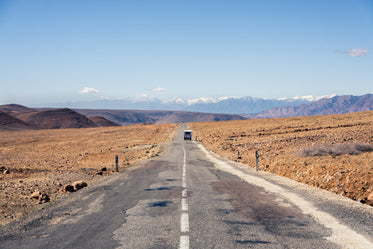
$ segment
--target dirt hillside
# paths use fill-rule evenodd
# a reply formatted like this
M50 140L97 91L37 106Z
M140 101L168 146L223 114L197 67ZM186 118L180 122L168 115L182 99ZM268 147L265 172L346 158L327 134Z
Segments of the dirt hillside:
M28 124L27 124L21 120L18 119L4 112L0 111L0 131L9 131L24 130L33 129L33 127Z
M28 113L21 114L17 116L20 119L38 129L53 129L74 128L82 128L97 127L97 125L92 121L85 116L72 110L67 108L57 109Z
M255 167L255 151L259 151L259 169L277 174L357 200L366 203L373 204L373 200L367 201L368 197L373 191L373 152L371 152L373 144L373 111L350 114L289 118L264 119L201 123L190 123L196 137L209 149L223 157Z
M157 156L163 149L163 144L173 138L177 125L131 125L133 126L100 128L45 130L17 131L6 131L0 132L0 226L24 216L36 209L42 208L46 203L39 204L38 200L30 199L32 193L36 191L45 192L52 202L65 193L60 193L60 188L78 181L83 181L89 184L96 179L113 172L115 163L115 155L119 156L119 170L123 170L140 160Z
M7 105L0 105L0 111L2 111L8 114L13 116L19 114L31 112L33 112L37 111L37 110L20 105L16 104L9 104Z
M108 120L105 118L97 116L93 116L95 117L87 117L92 121L99 127L109 127L120 126L120 125L113 122L109 120Z

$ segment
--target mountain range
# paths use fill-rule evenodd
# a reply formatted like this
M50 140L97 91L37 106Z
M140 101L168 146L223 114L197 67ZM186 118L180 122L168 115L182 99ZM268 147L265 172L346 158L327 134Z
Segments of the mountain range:
M105 127L112 126L127 125L139 123L154 123L158 124L167 123L177 123L198 122L211 121L234 120L242 120L246 118L238 115L228 114L221 114L203 113L179 111L152 111L130 110L108 110L86 109L78 109L74 110L67 108L30 108L15 104L0 106L0 130L6 130L10 131L36 129L52 129L75 128Z
M341 114L373 110L373 94L365 94L367 95L357 96L347 95L339 96L335 96L331 98L324 98L317 101L312 102L295 106L286 106L274 108L267 110L261 112L254 115L243 115L247 118L267 118L284 117L307 116L322 115Z
M155 100L147 101L143 100L140 106L149 107L150 110L133 110L99 109L39 108L31 108L14 104L0 106L0 130L50 129L67 128L78 128L128 125L138 123L180 123L213 121L234 120L239 120L247 118L270 118L300 116L305 116L339 114L373 110L373 93L360 96L345 95L341 96L331 96L319 99L307 98L272 100L248 97L242 98L226 98L216 99L202 98L195 100L188 100L176 99L171 102L175 104L180 108L195 110L209 110L210 112L183 111L153 110L157 105L152 106ZM120 101L108 101L111 105L116 106L124 103ZM166 103L156 100L158 104L162 103L166 109L171 107L171 103ZM241 115L233 114L235 113L241 113Z
M179 111L201 112L208 113L241 114L254 114L273 108L285 106L294 106L307 103L321 99L322 97L306 96L302 97L275 99L268 99L252 97L232 97L210 98L205 97L192 99L190 98L175 98L168 101L163 101L159 99L146 97L138 99L118 99L116 100L104 99L93 101L84 102L64 103L54 104L50 106L61 108L66 107L74 109L97 109L140 110L156 110ZM333 96L324 96L326 99Z
M372 93L360 96L344 95L340 96L332 95L318 97L310 96L297 97L293 98L269 99L250 97L232 97L210 98L204 97L192 99L190 98L175 98L169 101L162 101L158 99L146 97L139 99L127 99L115 100L103 99L95 101L55 104L54 107L68 107L74 109L89 109L124 110L181 111L212 113L237 114L252 118L286 117L291 116L319 115L328 114L336 114L352 112L359 110L371 110L371 103Z

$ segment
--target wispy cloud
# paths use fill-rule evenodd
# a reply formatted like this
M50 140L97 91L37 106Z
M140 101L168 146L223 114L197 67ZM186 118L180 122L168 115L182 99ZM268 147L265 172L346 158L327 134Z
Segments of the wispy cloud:
M79 91L79 93L83 94L87 94L98 93L100 92L98 90L94 88L84 87L83 89Z
M359 48L355 48L350 50L349 49L348 54L353 57L357 57L364 56L370 52L366 49Z
M167 90L167 89L159 87L155 88L153 88L152 91L155 92L166 92Z
M347 51L341 51L337 50L336 53L346 54L352 57L359 57L367 55L369 53L368 49L364 49L360 48L356 47L358 48L354 48Z

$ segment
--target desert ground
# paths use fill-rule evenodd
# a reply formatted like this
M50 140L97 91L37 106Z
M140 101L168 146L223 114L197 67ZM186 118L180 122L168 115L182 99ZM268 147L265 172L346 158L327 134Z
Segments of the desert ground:
M22 217L35 210L42 208L48 204L45 199L31 199L30 196L37 191L47 194L50 203L67 193L62 193L61 188L77 181L82 181L88 184L106 175L115 173L115 156L118 155L119 161L119 172L141 160L156 156L163 151L165 142L172 140L178 124L171 125L136 125L120 127L48 130L16 131L6 131L0 132L0 226Z
M194 137L201 142L210 150L225 158L253 167L256 165L255 150L259 155L259 170L267 171L336 193L367 204L373 205L373 164L373 152L371 152L373 143L373 111L348 114L323 116L247 120L241 121L231 121L196 123L191 123L190 126L194 133Z

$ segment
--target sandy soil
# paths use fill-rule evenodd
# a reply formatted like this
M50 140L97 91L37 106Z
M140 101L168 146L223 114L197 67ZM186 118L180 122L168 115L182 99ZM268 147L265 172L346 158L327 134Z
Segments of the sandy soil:
M163 151L163 144L173 138L177 125L136 125L121 127L49 130L0 132L0 226L22 217L35 210L42 208L47 204L40 204L36 199L30 199L30 195L37 190L47 193L52 202L64 194L59 192L61 186L82 180L88 183L112 173L115 169L115 155L119 156L119 171L123 170L140 160L154 157Z
M190 124L196 139L203 143L205 147L223 157L255 167L255 151L259 151L259 170L268 171L283 176L345 196L373 205L372 201L365 201L369 194L373 192L373 152L364 152L358 155L347 154L319 156L299 156L299 153L308 150L320 150L324 148L344 148L349 146L341 146L337 144L353 145L362 143L371 147L373 143L373 111L339 115L268 119L198 123Z

